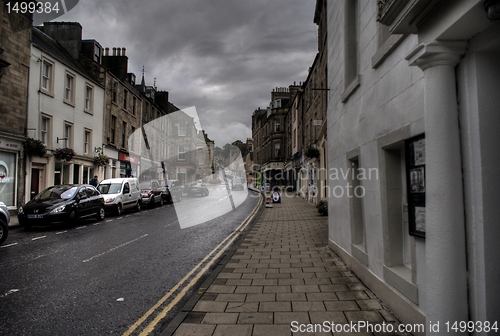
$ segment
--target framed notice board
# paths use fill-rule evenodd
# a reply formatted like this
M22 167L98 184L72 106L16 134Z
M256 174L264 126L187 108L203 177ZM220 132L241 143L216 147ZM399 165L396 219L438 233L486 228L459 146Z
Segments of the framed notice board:
M406 174L408 203L409 225L409 234L425 238L426 225L425 206L426 186L425 163L426 159L425 146L425 133L406 140L405 142L406 166Z

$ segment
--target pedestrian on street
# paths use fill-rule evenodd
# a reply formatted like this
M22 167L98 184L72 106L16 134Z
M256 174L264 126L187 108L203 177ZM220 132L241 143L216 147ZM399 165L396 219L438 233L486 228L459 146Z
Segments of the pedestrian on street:
M89 184L97 188L98 182L99 184L98 177L96 174L93 179L90 180Z

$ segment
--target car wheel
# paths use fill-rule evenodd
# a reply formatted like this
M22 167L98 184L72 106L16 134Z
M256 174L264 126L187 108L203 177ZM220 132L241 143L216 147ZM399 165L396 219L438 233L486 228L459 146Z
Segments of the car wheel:
M119 203L116 209L116 213L118 217L119 216L122 214L122 205L120 204Z
M104 206L101 206L99 209L99 210L96 216L97 220L100 221L104 220L105 216L105 210Z
M205 195L203 196L208 196L209 195L209 191L207 191L209 190L205 191Z
M149 201L150 206L152 209L155 205L155 201L154 196L152 196Z
M141 210L141 202L139 201L138 200L135 207L135 211L138 212Z
M8 226L6 222L2 220L0 220L0 245L7 239L8 233Z

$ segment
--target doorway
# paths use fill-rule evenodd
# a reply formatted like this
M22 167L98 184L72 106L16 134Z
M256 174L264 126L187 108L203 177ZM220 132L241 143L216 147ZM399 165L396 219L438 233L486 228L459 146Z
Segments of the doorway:
M40 184L40 179L42 175L41 173L41 169L33 168L32 167L31 176L31 183L30 196L30 200L34 198L40 192L40 188L41 182Z

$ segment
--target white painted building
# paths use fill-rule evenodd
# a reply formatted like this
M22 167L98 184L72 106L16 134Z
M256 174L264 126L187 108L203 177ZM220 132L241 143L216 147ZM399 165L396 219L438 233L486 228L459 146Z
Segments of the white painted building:
M33 28L33 38L31 50L27 129L29 137L43 141L49 150L48 155L42 158L38 157L33 157L28 160L26 170L28 174L26 188L27 201L48 186L65 183L87 183L95 174L99 175L98 169L94 163L95 149L102 146L102 133L104 94L104 89L97 81L93 80L84 68L56 42L37 28ZM56 158L54 154L58 148L72 148L76 154L71 161Z
M328 1L328 115L329 245L352 269L361 280L405 323L441 323L441 332L426 331L428 335L442 334L446 321L496 321L500 315L500 255L497 242L500 238L499 177L500 109L500 23L493 18L495 1L465 0L450 1L410 0L375 1L367 0ZM489 334L483 331L474 334Z

